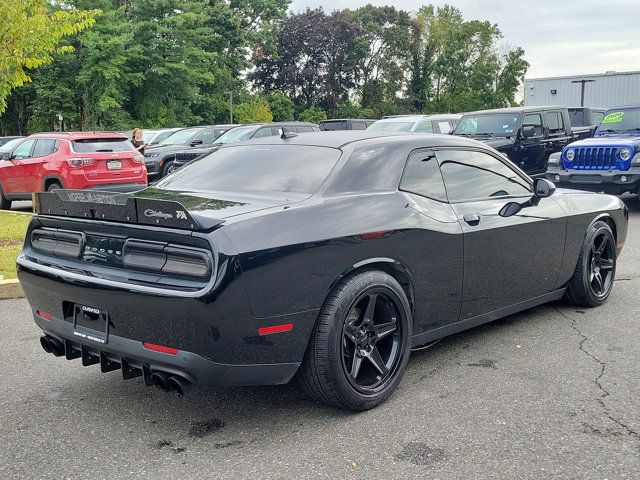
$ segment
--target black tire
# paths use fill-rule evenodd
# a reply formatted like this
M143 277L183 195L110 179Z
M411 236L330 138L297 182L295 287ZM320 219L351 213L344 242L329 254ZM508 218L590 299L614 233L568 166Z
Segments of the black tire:
M7 210L11 209L12 201L7 199L4 195L2 188L0 186L0 210Z
M61 184L58 182L53 182L49 184L46 190L47 192L51 192L55 190L58 190L63 188Z
M305 392L318 401L331 406L357 411L363 411L376 407L388 399L394 391L404 375L410 354L412 329L412 316L408 300L402 288L394 278L381 271L367 271L345 278L331 291L320 312L298 375L298 381Z
M605 303L611 292L614 282L617 261L616 254L616 241L612 231L608 224L599 220L590 227L584 239L582 249L573 275L571 279L565 295L567 300L574 305L582 307L596 307Z
M168 161L163 165L163 167L161 175L162 178L168 175L173 172L174 168L173 167L174 161L173 159Z

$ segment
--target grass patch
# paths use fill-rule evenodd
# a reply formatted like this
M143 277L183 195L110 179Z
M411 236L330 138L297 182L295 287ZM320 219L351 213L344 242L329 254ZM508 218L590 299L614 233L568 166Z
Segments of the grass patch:
M14 213L7 211L0 211L0 280L16 278L16 269L15 260L22 246L27 227L32 215Z

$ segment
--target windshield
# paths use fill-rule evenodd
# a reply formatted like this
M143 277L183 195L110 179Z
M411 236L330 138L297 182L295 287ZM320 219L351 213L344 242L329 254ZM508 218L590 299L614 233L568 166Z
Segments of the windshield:
M487 135L507 137L515 134L517 128L518 118L518 114L484 114L480 115L467 115L463 116L458 125L454 131L454 135Z
M640 109L627 109L623 110L609 110L600 123L598 130L599 133L616 133L633 131L637 132L640 131Z
M182 130L178 130L169 136L164 140L158 144L159 146L168 145L181 145L185 144L190 143L195 136L200 132L200 129L186 129Z
M232 143L249 139L258 127L256 126L247 126L245 127L236 127L228 130L217 138L215 139L215 143L222 144Z
M317 190L339 159L341 151L333 148L290 145L247 145L224 148L191 163L156 184L157 188L169 190L212 192L228 191L233 192L261 192L265 193L286 192L312 194Z
M399 131L410 132L415 122L402 122L382 121L377 122L373 122L366 130L383 131Z
M142 134L142 141L146 144L147 144L157 135L158 131L159 130L144 130Z
M14 139L7 142L1 146L0 147L0 151L11 151L21 143L24 141L24 138L16 138L18 139Z

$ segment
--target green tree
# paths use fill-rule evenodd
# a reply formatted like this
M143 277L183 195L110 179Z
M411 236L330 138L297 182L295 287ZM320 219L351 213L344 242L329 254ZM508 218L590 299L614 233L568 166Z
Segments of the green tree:
M273 121L273 116L268 103L265 99L257 98L250 102L238 104L234 111L235 119L240 123L268 123Z
M348 101L338 104L335 114L335 117L340 118L375 118L375 113L373 109L368 107L363 108Z
M300 112L298 117L300 121L304 121L313 123L317 123L320 121L327 119L327 113L323 110L319 108L314 107L310 107Z
M295 105L292 99L282 92L275 91L268 95L268 101L270 109L273 115L273 121L289 121L294 120L295 112Z
M4 53L0 58L0 114L4 111L7 105L6 100L13 89L32 80L26 70L36 69L52 62L54 53L71 53L72 47L68 45L59 45L63 37L73 35L93 25L99 12L95 10L84 11L73 8L55 8L46 0L5 1L0 2L0 45Z

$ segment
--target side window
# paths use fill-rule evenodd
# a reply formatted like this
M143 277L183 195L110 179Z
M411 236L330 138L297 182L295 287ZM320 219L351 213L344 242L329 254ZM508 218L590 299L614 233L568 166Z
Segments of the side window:
M13 153L12 156L15 159L21 159L28 158L33 147L36 141L35 139L31 139L26 141L19 145Z
M559 135L563 134L565 130L563 118L560 112L554 111L550 111L545 113L545 119L547 127L550 135Z
M496 158L486 153L476 151L440 150L437 154L449 201L452 203L472 201L504 196L530 196L532 192L530 185L512 169Z
M194 139L195 140L202 140L202 145L211 145L216 137L215 130L213 129L206 129L199 133Z
M430 150L413 152L409 157L400 184L400 189L420 195L442 201L446 201L447 198L437 159L434 152Z
M439 131L442 134L449 134L453 129L452 125L447 121L438 121L437 123Z
M57 143L55 139L38 139L31 155L33 157L42 157L50 155L55 152L57 148L56 143Z
M429 120L421 122L417 127L416 126L415 132L428 133L434 133L432 122Z
M542 119L540 114L528 114L524 115L523 122L523 127L528 126L534 126L534 137L542 137L543 133Z
M258 129L251 138L260 138L264 137L273 136L274 134L271 127L265 127Z
M297 129L299 133L306 133L313 132L313 128L310 126L298 126Z
M351 125L351 129L354 130L364 130L368 127L367 126L364 122L352 122Z

